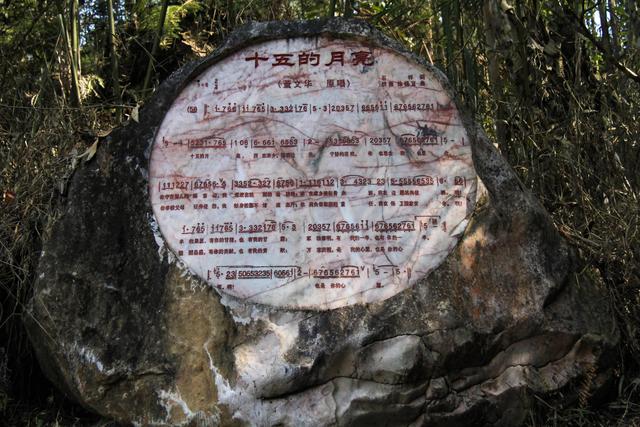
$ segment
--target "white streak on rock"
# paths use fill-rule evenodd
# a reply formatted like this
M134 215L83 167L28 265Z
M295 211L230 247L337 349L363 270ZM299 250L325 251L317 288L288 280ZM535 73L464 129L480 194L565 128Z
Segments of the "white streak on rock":
M94 366L102 373L104 373L104 365L91 349L74 344L74 349L75 347L77 353L83 361L90 364Z
M195 415L181 396L179 390L174 391L176 392L161 390L157 393L160 400L160 404L164 407L168 417L169 417L174 407L178 406L187 418L193 418Z

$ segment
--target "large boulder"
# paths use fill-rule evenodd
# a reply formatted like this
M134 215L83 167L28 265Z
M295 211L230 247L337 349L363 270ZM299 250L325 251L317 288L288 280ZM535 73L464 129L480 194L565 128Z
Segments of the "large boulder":
M612 355L619 338L610 308L604 303L603 290L593 283L538 201L530 194L478 126L463 118L471 149L474 168L485 189L478 192L475 208L456 246L429 274L387 299L319 309L275 307L245 300L213 288L184 264L159 231L149 196L149 157L160 123L182 89L206 68L243 47L265 40L323 36L361 40L396 51L427 68L431 69L365 23L355 21L332 20L301 23L252 24L234 33L211 57L178 70L160 88L140 116L142 121L119 128L100 144L95 157L75 172L61 214L44 244L26 324L43 370L59 388L87 408L121 422L145 425L518 425L525 419L537 395L556 395L568 399L597 395L613 378ZM436 70L434 76L447 84Z

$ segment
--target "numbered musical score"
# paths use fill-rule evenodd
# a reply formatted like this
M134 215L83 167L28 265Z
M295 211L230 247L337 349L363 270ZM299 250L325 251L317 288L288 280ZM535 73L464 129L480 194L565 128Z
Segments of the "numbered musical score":
M291 308L322 310L386 299L416 283L439 265L453 249L474 209L477 183L467 134L453 100L431 70L389 49L370 46L365 41L330 39L321 37L270 41L250 46L213 64L187 86L172 105L156 135L150 158L150 196L155 216L167 245L192 271L220 291L251 302Z

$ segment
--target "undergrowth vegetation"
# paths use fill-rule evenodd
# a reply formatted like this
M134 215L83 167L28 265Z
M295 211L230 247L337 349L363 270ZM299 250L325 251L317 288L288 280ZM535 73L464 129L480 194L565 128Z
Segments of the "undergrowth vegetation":
M363 18L446 72L458 92L461 103L484 127L521 178L522 182L543 202L561 233L569 240L584 261L584 273L607 290L608 298L601 303L613 306L623 336L616 367L617 379L608 396L583 396L569 407L561 407L550 396L534 396L537 410L530 413L530 425L640 425L640 4L632 0L563 1L433 0L366 1L336 0L205 1L101 0L71 1L0 0L0 299L0 417L10 425L82 425L95 421L94 417L64 399L42 375L22 325L43 240L66 195L67 184L79 163L88 161L111 128L137 118L138 109L151 94L155 85L181 64L211 53L231 31L249 20L306 19L335 15Z

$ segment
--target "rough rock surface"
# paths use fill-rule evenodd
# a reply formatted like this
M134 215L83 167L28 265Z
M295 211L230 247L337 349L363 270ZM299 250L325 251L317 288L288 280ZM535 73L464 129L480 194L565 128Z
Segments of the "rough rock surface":
M44 246L27 324L34 347L47 374L66 393L91 410L125 423L168 425L520 425L537 394L561 393L567 400L579 394L592 395L607 385L613 374L609 361L619 336L610 309L602 301L601 291L583 273L572 251L553 226L547 213L522 185L479 128L467 122L477 172L487 191L458 246L442 265L416 285L385 301L320 312L283 310L238 302L191 277L167 249L155 226L147 194L148 149L164 113L185 82L217 58L257 40L304 35L331 34L346 37L362 36L404 52L401 48L362 22L333 20L304 23L253 24L235 33L212 57L179 70L166 81L141 115L143 121L116 130L99 148L95 158L75 172L64 208Z

